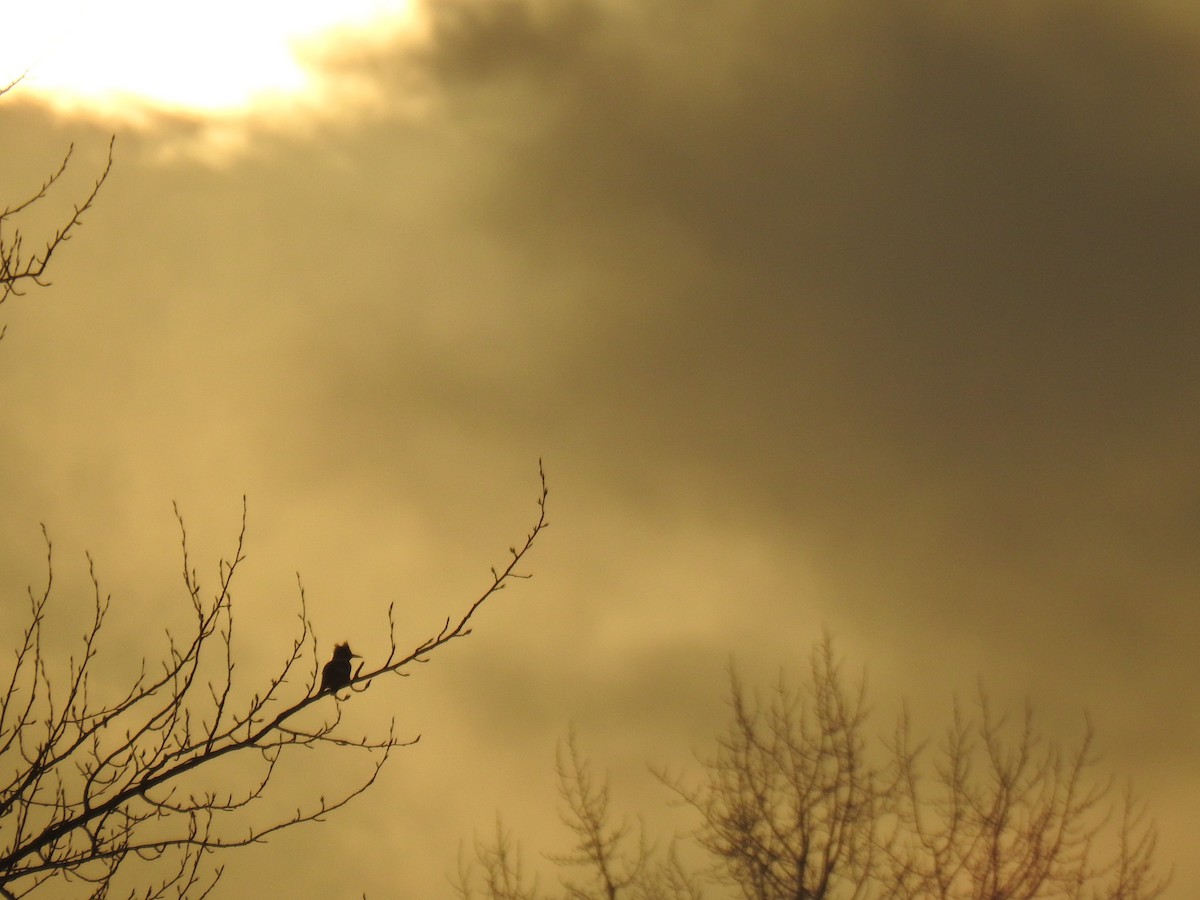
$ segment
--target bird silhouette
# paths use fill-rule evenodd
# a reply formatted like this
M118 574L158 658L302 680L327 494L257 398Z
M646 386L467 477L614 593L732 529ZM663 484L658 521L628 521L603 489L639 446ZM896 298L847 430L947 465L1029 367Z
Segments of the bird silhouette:
M335 645L332 660L323 666L320 694L329 691L335 692L350 683L351 677L351 659L360 657L352 652L347 642Z

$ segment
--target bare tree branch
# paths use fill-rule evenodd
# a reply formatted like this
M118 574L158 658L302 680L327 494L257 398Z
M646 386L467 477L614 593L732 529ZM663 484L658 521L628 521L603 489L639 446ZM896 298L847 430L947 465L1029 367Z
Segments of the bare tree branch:
M597 779L588 760L581 755L573 728L556 751L559 796L564 804L558 815L572 836L572 847L567 853L545 855L565 873L560 877L564 900L703 900L704 893L698 879L687 872L678 857L674 841L664 853L647 838L644 823L623 820L615 824L610 806L609 778ZM520 848L497 820L493 842L476 839L474 863L465 861L460 851L458 878L453 882L458 896L464 900L480 897L490 900L540 900L537 878L526 876ZM475 892L473 875L482 871L482 891Z
M35 249L27 248L24 234L15 222L20 215L45 200L67 172L75 150L74 144L70 144L59 165L43 181L40 186L19 199L0 208L0 305L11 296L22 296L29 285L48 286L47 269L54 254L82 224L83 216L92 206L112 170L115 136L110 138L105 165L83 200L75 203L71 214L55 228L51 236L39 242ZM0 96L6 94L16 86L21 79L17 79L0 88ZM6 326L0 326L0 339L4 336Z
M420 739L399 737L393 721L377 736L344 734L340 702L326 706L323 718L303 714L330 696L316 691L316 647L302 584L295 631L285 655L264 687L251 695L235 681L233 584L244 558L247 516L244 497L241 525L231 554L219 562L217 584L209 600L190 559L186 527L177 508L189 627L183 637L168 628L165 655L157 667L142 669L116 700L100 701L91 689L111 599L104 594L89 556L93 612L78 652L55 670L43 636L53 577L53 549L47 536L47 582L43 592L29 592L30 618L19 639L6 692L0 704L0 846L0 896L24 896L42 886L89 885L90 896L107 896L118 873L137 860L137 874L156 873L137 896L203 896L221 875L202 864L211 853L261 842L276 832L307 822L321 821L369 789L393 752ZM265 812L287 766L299 749L364 754L368 764L356 784L331 797L307 798L288 816ZM491 584L459 617L404 657L397 653L394 629L391 656L380 666L356 673L348 687L363 691L374 678L426 660L436 649L470 633L469 625L482 604L514 578L529 577L516 571L546 523L546 479L539 463L538 520L502 571L492 570ZM241 760L233 787L205 775L222 759Z
M1065 749L1040 735L1029 706L1015 723L996 713L981 686L976 717L965 714L958 704L941 745L914 744L907 712L903 712L889 741L869 737L865 680L847 680L828 635L812 649L808 681L799 689L781 679L765 701L747 691L731 670L729 723L711 754L700 757L700 771L686 777L657 768L656 774L700 819L692 836L710 863L689 873L673 850L663 862L640 830L635 844L629 823L611 824L608 782L595 780L571 733L558 755L560 794L567 804L561 818L575 837L572 853L547 857L560 867L585 868L586 880L563 879L568 900L699 899L708 884L747 900L1036 900L1148 900L1162 895L1169 881L1155 861L1155 827L1127 787L1119 805L1110 802L1111 782L1093 777L1096 764L1091 727L1076 747ZM510 835L498 833L495 845L476 843L477 865L489 875L479 895L461 880L460 897L506 900L534 895L505 892L520 871Z

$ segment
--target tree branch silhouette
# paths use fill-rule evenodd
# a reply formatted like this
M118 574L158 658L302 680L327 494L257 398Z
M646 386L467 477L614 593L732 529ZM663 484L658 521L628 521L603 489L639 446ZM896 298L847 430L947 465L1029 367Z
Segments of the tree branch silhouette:
M1064 748L1040 734L1028 705L1016 726L996 712L981 686L975 716L958 706L940 744L915 744L907 712L900 714L893 736L883 741L870 734L865 679L848 679L827 635L811 650L809 676L799 687L782 679L764 698L747 690L731 670L728 721L711 751L699 756L699 772L673 774L661 767L652 771L699 820L688 834L703 860L685 868L672 846L664 860L642 836L633 846L628 825L610 822L608 780L598 781L578 752L573 731L558 755L559 792L568 804L562 818L575 840L572 854L546 857L557 866L585 867L587 881L563 879L564 897L574 900L698 900L705 895L760 900L1145 900L1162 896L1171 880L1156 861L1156 829L1129 789L1114 803L1110 780L1096 778L1091 723L1079 743ZM498 827L494 843L476 840L474 865L460 861L456 890L464 900L525 900L545 896L532 889L511 835ZM478 888L470 876L477 870L484 876Z
M285 656L262 688L246 699L235 680L233 583L244 557L247 515L244 497L241 524L232 553L219 562L217 586L208 600L189 557L187 529L177 508L190 627L181 639L168 627L165 658L148 670L144 660L136 677L110 702L93 699L100 640L111 605L89 556L93 612L79 651L68 658L64 680L56 678L44 636L53 583L53 546L46 535L46 586L41 592L28 591L30 610L0 704L0 769L6 779L0 786L0 896L25 896L43 885L89 884L95 896L105 896L127 862L160 863L155 878L140 896L204 896L220 878L221 868L207 870L201 863L210 853L260 842L275 832L324 818L370 789L393 752L420 739L398 737L394 720L377 736L345 735L340 701L322 718L302 714L331 695L317 691L316 642L302 583L295 629ZM300 748L365 753L371 761L357 783L328 798L321 795L286 814L255 815L267 808L268 788ZM440 647L467 635L479 608L513 579L531 577L517 570L546 526L546 477L539 461L538 517L522 545L511 548L507 566L492 570L491 584L463 612L409 652L401 655L393 623L390 655L382 665L355 674L348 687L361 692L376 678L428 660ZM215 788L205 774L225 765L222 760L240 761L238 786Z
M75 144L70 144L58 167L45 178L39 187L19 200L0 208L0 305L11 296L22 296L28 286L48 286L47 270L53 256L60 246L64 244L82 224L83 216L93 205L112 168L115 139L114 135L109 142L105 164L84 200L74 203L72 212L53 232L50 237L37 243L36 249L28 250L25 237L15 221L19 216L45 200L67 172L75 152ZM0 98L15 88L21 79L19 78L0 88ZM6 326L0 326L0 339L5 335Z

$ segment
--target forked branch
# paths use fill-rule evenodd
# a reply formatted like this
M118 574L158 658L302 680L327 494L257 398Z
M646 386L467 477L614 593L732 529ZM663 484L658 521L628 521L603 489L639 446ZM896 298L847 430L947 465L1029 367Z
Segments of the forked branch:
M161 896L169 888L200 896L212 887L221 870L208 873L200 863L205 854L261 841L273 833L305 822L320 821L370 788L393 751L419 740L398 736L394 721L376 736L345 735L339 702L317 718L301 714L333 692L316 691L316 647L302 586L296 632L275 674L250 696L234 678L234 580L245 558L246 506L243 498L242 522L232 554L219 562L216 589L208 600L188 553L187 531L177 509L190 628L181 641L168 628L166 654L157 669L143 667L129 687L108 703L93 700L91 686L110 603L89 560L93 589L93 613L79 652L68 660L62 689L43 638L53 573L52 547L47 537L47 587L30 594L30 621L19 637L7 690L0 700L0 757L6 780L0 786L0 896L19 896L66 877L98 886L94 896L103 896L126 862L174 859L143 896ZM303 800L292 815L265 819L257 812L298 748L364 753L371 759L357 783L337 796ZM538 521L502 570L492 569L491 584L461 615L402 657L392 631L392 652L381 666L356 673L347 686L361 690L374 678L426 660L431 652L466 634L479 608L512 579L530 577L517 569L546 525L546 481L541 465ZM211 764L222 758L242 760L234 787L212 788ZM296 678L306 657L312 658L311 674Z

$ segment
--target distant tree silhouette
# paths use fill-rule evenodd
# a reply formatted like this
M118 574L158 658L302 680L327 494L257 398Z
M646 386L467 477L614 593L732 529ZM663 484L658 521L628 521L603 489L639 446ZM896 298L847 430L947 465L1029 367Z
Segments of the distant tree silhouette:
M73 212L55 227L49 237L36 242L33 249L29 248L17 223L21 216L46 199L50 192L65 174L73 156L74 144L70 145L58 167L44 179L40 187L25 194L20 200L8 202L0 208L0 305L12 295L21 295L28 285L46 285L47 269L54 253L81 224L83 215L91 208L112 167L114 142L110 140L106 164L86 197L74 205ZM8 93L17 85L15 81L0 87L0 97ZM6 326L0 325L0 339L4 336Z
M665 850L648 838L640 822L635 826L627 820L612 822L608 779L597 780L589 761L581 755L573 730L557 750L556 765L560 800L564 801L559 816L572 836L572 848L565 854L546 856L564 870L561 896L575 900L590 898L643 900L697 900L704 896L700 878L687 872L677 856L674 841ZM457 895L463 898L483 897L492 900L542 900L550 895L540 892L537 878L527 873L520 849L498 817L491 840L475 838L473 861L460 853L458 873L453 882Z
M47 536L47 582L41 591L30 590L28 623L18 636L11 671L0 670L0 880L0 896L110 897L120 889L132 897L204 897L221 876L210 857L216 852L259 842L276 831L322 819L368 789L394 750L415 743L420 736L398 737L393 723L377 735L345 734L341 704L317 688L320 659L301 584L293 636L273 675L254 685L235 678L233 582L243 558L247 514L243 503L242 525L230 558L220 561L215 589L206 594L188 556L187 531L176 509L181 533L185 602L191 622L186 634L170 633L162 660L142 664L140 673L122 690L108 691L101 640L111 602L92 569L91 614L75 654L64 660L51 653L46 633L55 566ZM384 674L401 674L447 644L468 635L479 607L515 579L530 577L517 569L547 524L545 475L539 464L538 518L522 543L511 548L505 566L491 569L491 578L478 598L408 651L400 646L392 606L388 611L390 653L338 680L337 688L360 692ZM328 799L320 785L301 782L302 806L281 816L268 787L284 779L301 749L323 748L338 755L363 754L370 760L359 782Z
M731 672L731 720L712 755L702 760L703 776L689 784L661 773L681 798L701 815L698 843L714 858L724 880L737 884L748 898L860 896L880 876L891 842L884 823L892 790L886 758L870 754L867 746L865 684L847 685L828 640L818 645L811 656L811 679L802 692L779 682L765 707L757 703Z
M934 747L914 744L906 713L887 740L870 737L864 679L848 680L827 636L811 653L810 679L799 690L782 679L764 701L731 676L729 724L696 772L656 774L699 818L691 837L708 862L691 873L680 863L674 841L664 854L637 828L610 820L608 782L598 784L578 753L573 734L559 754L559 782L575 852L549 859L567 870L560 877L562 891L539 892L512 837L498 823L494 839L476 841L472 860L461 860L455 886L461 899L530 900L559 896L579 900L696 900L705 896L754 900L840 900L844 898L932 898L939 900L1145 900L1163 895L1168 881L1155 862L1155 829L1128 790L1114 801L1111 781L1096 780L1092 730L1069 751L1040 737L1028 707L1017 730L994 712L982 688L974 717L957 708L944 740Z

